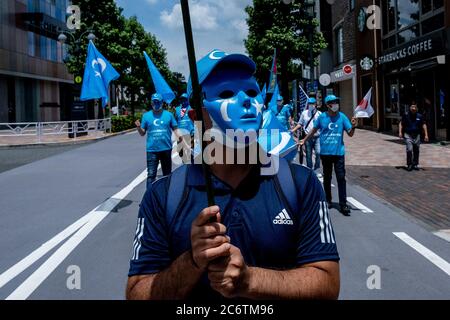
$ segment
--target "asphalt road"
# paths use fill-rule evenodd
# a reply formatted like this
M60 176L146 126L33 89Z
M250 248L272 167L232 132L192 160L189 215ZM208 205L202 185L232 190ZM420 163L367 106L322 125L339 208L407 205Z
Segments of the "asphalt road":
M0 299L123 299L139 204L145 190L145 163L144 140L136 134L128 134L84 146L15 168L0 174ZM450 299L450 244L444 240L435 236L399 210L373 196L361 188L348 185L348 196L354 209L350 217L345 217L333 208L331 214L341 259L341 290L340 299Z

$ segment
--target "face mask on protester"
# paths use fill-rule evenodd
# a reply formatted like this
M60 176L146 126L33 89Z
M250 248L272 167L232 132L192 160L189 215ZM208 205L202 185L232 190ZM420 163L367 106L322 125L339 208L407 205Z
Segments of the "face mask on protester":
M162 102L157 100L153 100L152 102L153 108L155 111L159 111L162 107Z
M331 104L330 107L329 107L332 112L335 112L339 111L339 104L334 103L336 104Z
M309 111L314 111L315 107L315 105L311 104L308 106Z

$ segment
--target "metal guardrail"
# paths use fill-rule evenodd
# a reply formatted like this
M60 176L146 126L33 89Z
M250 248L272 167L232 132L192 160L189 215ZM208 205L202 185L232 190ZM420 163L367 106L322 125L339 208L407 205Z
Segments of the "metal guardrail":
M40 143L43 136L65 135L75 139L80 136L92 133L105 132L103 133L111 132L111 118L104 119L87 120L77 121L44 122L1 123L0 124L0 138L15 137L30 137L35 136Z

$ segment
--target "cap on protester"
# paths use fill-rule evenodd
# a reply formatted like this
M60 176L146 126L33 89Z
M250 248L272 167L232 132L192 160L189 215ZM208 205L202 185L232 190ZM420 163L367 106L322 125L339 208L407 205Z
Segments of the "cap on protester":
M316 99L312 97L308 99L308 104L316 104Z
M325 99L325 104L328 104L332 102L336 102L340 100L340 98L339 98L334 95L328 95Z
M156 94L153 94L151 100L153 101L157 101L162 102L163 100L162 96L158 93L154 93Z
M216 49L209 53L204 57L197 62L197 68L200 86L203 83L216 67L223 64L231 64L239 66L253 75L256 70L256 64L248 56L241 54L228 54L223 51ZM190 97L192 94L192 86L191 77L189 77L187 93Z

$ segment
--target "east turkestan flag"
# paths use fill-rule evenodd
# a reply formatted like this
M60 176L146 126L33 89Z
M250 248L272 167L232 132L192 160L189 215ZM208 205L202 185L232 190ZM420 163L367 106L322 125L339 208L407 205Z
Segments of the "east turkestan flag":
M105 107L108 102L109 96L108 92L109 82L119 78L118 73L106 59L96 48L93 42L91 40L88 46L88 51L85 68L80 99L82 101L102 98L102 106Z
M164 101L169 104L174 100L175 96L174 92L172 90L163 77L151 59L146 52L143 52L155 87L157 93L161 94L161 97L162 95Z
M356 108L355 111L355 117L358 118L369 118L374 114L374 110L371 103L372 92L372 88L370 88L370 89L366 95Z

